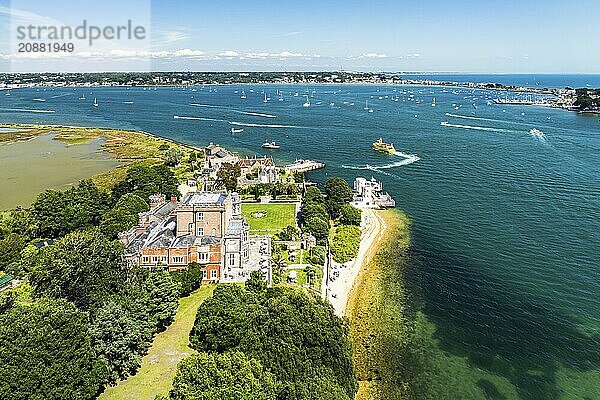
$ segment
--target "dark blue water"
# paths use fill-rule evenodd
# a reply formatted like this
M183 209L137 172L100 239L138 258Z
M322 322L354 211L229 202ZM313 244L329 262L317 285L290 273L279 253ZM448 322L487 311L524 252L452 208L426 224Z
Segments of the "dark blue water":
M266 140L276 140L283 148L271 154L282 163L305 157L327 162L327 168L308 177L320 181L331 175L377 177L414 220L413 283L423 298L423 311L435 327L435 352L450 362L445 374L431 378L460 389L462 398L599 399L600 387L600 119L549 108L494 105L490 100L497 95L490 91L440 88L353 86L310 86L244 86L144 89L140 88L32 89L15 91L0 98L0 122L59 124L138 129L199 146L213 141L249 155L266 153L260 146ZM390 157L371 151L371 143L378 138L393 142L401 154ZM230 127L245 128L243 133L231 135ZM302 106L308 93L311 107ZM277 90L282 90L284 101L278 101ZM53 111L49 113L32 113L31 109ZM265 90L272 99L263 104ZM242 87L248 98L239 99ZM96 96L100 107L91 106ZM373 112L364 111L366 101ZM83 92L87 100L78 100Z

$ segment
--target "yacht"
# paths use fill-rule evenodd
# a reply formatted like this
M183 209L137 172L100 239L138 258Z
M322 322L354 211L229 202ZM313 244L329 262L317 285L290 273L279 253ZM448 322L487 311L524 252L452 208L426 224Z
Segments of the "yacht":
M93 105L94 107L98 107L99 106L97 102L97 100L98 99L94 98L94 102Z
M242 99L246 99L246 95L244 91L245 90L242 90L240 98Z
M266 142L262 144L262 148L271 149L280 149L280 146L274 141L270 141L272 142Z
M237 133L241 133L245 130L242 128L238 129L234 128L231 128L231 133L233 134Z
M310 103L308 95L305 95L306 99L306 101L303 105L303 107L310 107L311 104Z
M263 103L267 103L268 101L266 92L265 91Z

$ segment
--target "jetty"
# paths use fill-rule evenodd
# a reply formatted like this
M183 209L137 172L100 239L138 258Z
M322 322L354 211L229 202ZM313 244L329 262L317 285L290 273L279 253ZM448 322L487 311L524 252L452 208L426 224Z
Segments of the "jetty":
M299 173L303 173L324 168L326 164L321 162L310 160L304 160L301 159L294 161L294 163L285 166L284 169L287 174Z

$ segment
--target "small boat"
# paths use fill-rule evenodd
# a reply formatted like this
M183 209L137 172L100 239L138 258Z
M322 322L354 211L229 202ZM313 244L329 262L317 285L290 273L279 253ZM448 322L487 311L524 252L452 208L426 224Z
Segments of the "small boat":
M123 104L134 104L134 102L132 101L124 101Z
M82 94L82 96L78 99L81 100L85 100L86 99L84 94Z
M234 128L231 128L231 133L233 134L237 133L241 133L245 130L242 128L238 129Z
M375 142L373 143L372 148L376 151L377 151L393 155L396 151L393 144L389 143L382 142L382 138L380 138Z
M276 144L275 140L270 142L266 142L262 144L262 148L269 149L280 149L280 146Z
M41 102L45 102L46 100L42 98L34 98L33 101Z
M94 107L98 107L99 106L97 102L97 100L98 99L94 98L94 102L93 105Z
M434 107L436 106L436 100L434 96L431 106Z
M265 91L263 103L267 103L268 101L266 92Z
M246 99L246 95L244 91L245 90L242 90L240 98L242 99Z
M309 107L311 106L308 95L304 96L306 97L306 101L303 105L303 107Z
M7 96L11 96L11 94L12 93L8 92L4 95Z

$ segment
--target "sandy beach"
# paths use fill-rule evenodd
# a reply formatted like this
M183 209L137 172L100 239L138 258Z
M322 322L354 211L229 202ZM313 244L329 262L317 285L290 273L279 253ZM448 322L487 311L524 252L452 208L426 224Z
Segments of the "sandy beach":
M341 317L345 315L349 297L357 277L359 276L361 269L365 269L372 254L376 249L378 243L385 231L386 227L385 223L375 210L366 208L361 208L362 212L362 217L361 228L362 232L361 241L357 257L353 260L345 264L339 264L332 260L329 270L330 278L328 282L326 291L328 300L332 304L337 315ZM334 272L339 272L338 276L333 278Z

